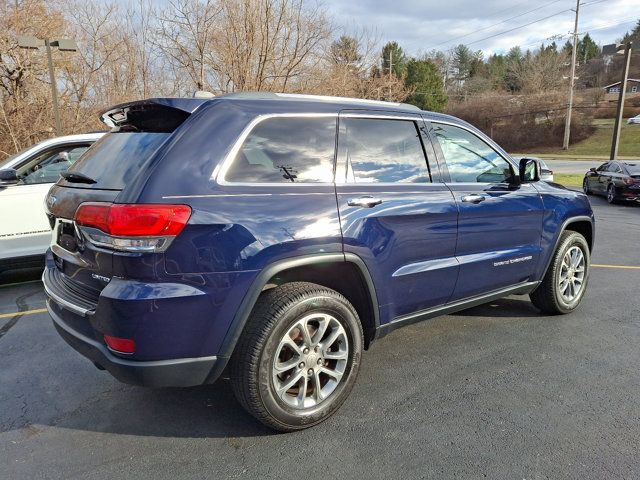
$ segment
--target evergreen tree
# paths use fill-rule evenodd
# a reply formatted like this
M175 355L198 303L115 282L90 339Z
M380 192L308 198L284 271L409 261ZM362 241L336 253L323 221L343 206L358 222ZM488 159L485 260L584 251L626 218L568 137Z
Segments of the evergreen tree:
M588 33L579 41L577 48L577 58L580 63L585 63L599 55L600 49L597 44L593 40Z
M406 98L406 102L415 105L424 110L437 111L443 111L447 103L447 97L444 91L444 86L442 77L440 71L434 63L428 60L424 60L410 59L406 64L406 70L405 85L415 88L415 93Z
M362 60L362 56L359 51L360 47L358 40L353 37L344 35L332 43L330 49L330 58L333 63L337 65L353 65L358 63Z
M397 76L400 77L404 75L406 67L406 56L402 48L394 41L392 41L383 46L382 53L382 74L389 74L390 71Z

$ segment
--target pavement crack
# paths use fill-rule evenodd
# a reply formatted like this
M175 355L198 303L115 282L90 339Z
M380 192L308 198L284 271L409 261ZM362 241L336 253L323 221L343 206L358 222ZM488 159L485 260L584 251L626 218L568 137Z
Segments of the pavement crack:
M16 305L18 308L18 312L23 312L29 310L26 300L32 296L41 293L41 289L39 287L38 289L22 295L16 299ZM0 339L13 327L17 324L17 322L25 315L18 313L10 318L8 322L0 328Z

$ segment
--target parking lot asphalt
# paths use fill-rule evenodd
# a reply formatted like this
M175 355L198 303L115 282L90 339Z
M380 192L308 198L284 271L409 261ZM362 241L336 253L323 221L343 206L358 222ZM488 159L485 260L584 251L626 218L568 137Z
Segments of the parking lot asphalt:
M186 389L147 389L120 384L67 346L54 330L47 313L11 314L19 310L39 310L45 303L39 281L0 286L0 477L5 478L303 478L400 478L585 479L640 478L640 269L594 267L585 299L578 311L562 317L543 316L523 297L513 297L398 330L374 345L364 356L361 372L352 394L340 411L325 423L304 432L278 435L261 426L239 407L224 380L215 385ZM597 218L596 247L592 260L595 265L640 266L640 206L609 206L602 198L591 198Z

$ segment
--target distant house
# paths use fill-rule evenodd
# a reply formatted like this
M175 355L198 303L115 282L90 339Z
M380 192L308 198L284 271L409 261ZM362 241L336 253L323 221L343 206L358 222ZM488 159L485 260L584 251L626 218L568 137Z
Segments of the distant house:
M621 81L603 87L606 93L606 100L612 100L617 99L620 92L621 85ZM630 97L640 95L640 79L628 79L626 93L627 97Z

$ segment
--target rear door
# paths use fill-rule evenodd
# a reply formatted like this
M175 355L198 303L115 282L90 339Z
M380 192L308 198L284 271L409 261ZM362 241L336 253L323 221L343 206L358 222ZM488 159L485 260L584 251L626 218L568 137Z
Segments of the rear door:
M543 206L541 198L533 184L514 182L515 166L485 139L471 129L458 125L433 121L431 130L441 163L447 169L443 174L459 208L458 235L455 254L460 266L459 275L452 301L475 296L509 286L528 281L533 274L541 253Z
M374 278L383 321L446 303L453 292L458 270L455 254L457 210L452 194L443 183L433 182L439 178L435 156L420 115L399 115L375 112L341 112L339 120L338 157L336 172L336 190L345 252L356 254L363 259Z

